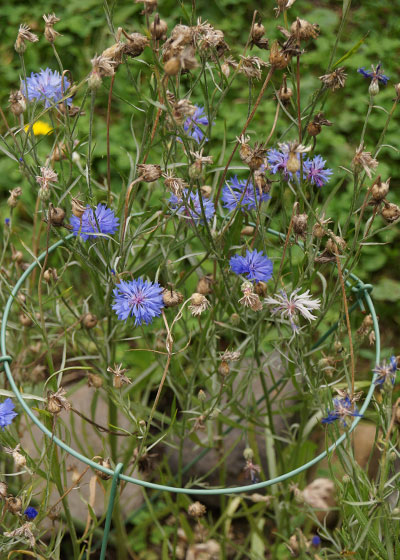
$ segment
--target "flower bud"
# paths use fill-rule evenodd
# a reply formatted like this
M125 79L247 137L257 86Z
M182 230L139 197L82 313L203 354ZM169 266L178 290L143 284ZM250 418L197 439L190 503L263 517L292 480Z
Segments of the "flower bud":
M16 187L10 191L10 196L7 201L8 206L12 207L10 208L14 208L18 205L18 200L22 193L22 191L21 187Z
M229 373L230 372L230 368L228 362L224 361L223 360L219 366L218 371L222 377L226 377Z
M240 315L236 313L233 313L230 317L230 323L234 326L235 326L239 325L240 321Z
M56 269L50 268L49 268L45 270L43 274L43 279L44 279L46 283L50 283L52 281L57 281L58 279L58 277Z
M18 468L24 468L26 465L26 460L25 456L20 453L16 450L14 450L12 454L15 466Z
M51 194L50 189L47 185L44 185L39 188L38 195L41 200L45 202L45 201L49 200Z
M189 166L189 177L192 179L198 179L202 178L203 168L201 160L198 160Z
M79 198L72 197L71 200L71 207L73 215L79 218L81 218L86 210L86 208L81 200L77 199Z
M343 251L346 247L346 243L344 239L338 236L334 235L333 236L333 240L330 236L326 244L326 248L330 253L335 254L339 251Z
M97 316L89 312L84 315L81 320L82 325L87 329L91 329L95 327L97 324L98 320Z
M267 293L267 285L265 282L261 281L260 281L255 284L255 293L259 295L261 297L266 297Z
M254 453L252 449L248 447L246 447L243 452L243 456L246 461L252 461L252 460L254 457Z
M241 231L241 235L244 236L252 236L254 235L255 229L253 226L245 226Z
M276 41L271 45L269 61L272 66L278 69L282 69L286 67L290 61L290 57L286 54L282 53L280 49L279 43Z
M286 168L288 172L295 174L300 168L300 162L296 152L290 151L289 154Z
M197 284L196 291L198 293L203 295L207 295L211 293L212 293L212 288L213 278L211 275L207 275L200 278Z
M99 89L102 84L102 78L100 74L97 70L93 70L90 74L87 80L89 89L92 91L95 91Z
M18 116L22 114L26 109L26 100L24 96L21 91L15 91L10 93L9 99L10 107L11 112L16 116Z
M306 214L300 214L298 215L294 215L293 218L293 229L295 234L304 237L305 234L307 230L307 225L308 215Z
M198 399L203 402L206 400L206 392L205 394L204 390L200 389L198 393Z

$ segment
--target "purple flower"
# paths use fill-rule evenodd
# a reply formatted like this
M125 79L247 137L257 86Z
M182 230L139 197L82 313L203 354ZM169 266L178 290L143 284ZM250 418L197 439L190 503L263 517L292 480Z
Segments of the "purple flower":
M199 125L208 126L209 122L208 118L204 114L204 107L196 106L196 111L192 116L187 118L183 126L184 129L188 134L191 137L198 143L200 144L203 139L205 135L199 126ZM208 141L207 137L204 141Z
M25 509L24 514L29 520L31 520L35 518L38 514L38 512L34 507L30 506L29 507Z
M162 295L163 288L158 283L154 283L150 281L145 281L141 278L127 282L121 280L116 286L113 292L115 297L114 303L112 308L117 314L119 320L126 320L131 316L135 316L135 326L140 325L143 323L147 324L151 323L153 319L161 314L161 310L164 306Z
M226 183L223 189L221 198L224 204L224 207L232 211L240 205L242 211L253 210L263 202L271 198L268 193L261 193L257 188L255 195L253 183L250 181L246 187L247 181L241 181L235 176Z
M5 218L5 226L8 226L6 227L10 226L10 218Z
M333 173L331 169L324 169L325 164L326 162L320 155L316 155L312 160L308 158L308 159L303 162L303 172L305 179L311 183L316 185L317 187L321 187L330 180L330 177Z
M334 398L333 400L334 410L328 412L327 416L320 421L324 424L328 424L340 419L344 427L347 425L345 419L348 416L354 417L358 417L362 416L354 405L352 401L349 396L342 398Z
M283 176L285 180L291 179L293 178L293 174L287 170L287 164L289 156L289 153L285 153L275 149L270 149L267 154L267 159L271 173L276 174L282 172ZM298 171L296 174L298 178L300 175ZM299 159L299 154L296 154L298 159Z
M180 198L173 194L170 195L169 203L172 209L176 210L179 216L192 220L195 224L204 223L200 201L200 197L198 193L191 192L187 189L183 189L182 198ZM212 200L202 197L204 212L207 222L209 222L213 217L215 212L215 208Z
M396 376L397 366L397 360L395 356L391 356L389 364L385 360L382 365L377 365L373 371L377 376L374 383L381 386L386 383L390 385L390 384L394 385Z
M374 82L379 82L383 84L385 86L390 78L387 76L383 74L382 66L380 62L375 69L373 65L371 65L372 70L365 70L364 67L358 69L357 71L361 74L366 78L369 79Z
M4 430L5 427L11 424L13 419L19 414L14 411L14 403L10 398L6 398L0 405L0 428Z
M230 262L231 270L238 275L247 275L248 280L256 280L256 282L262 281L266 282L272 277L273 265L272 261L260 251L254 250L253 251L247 250L245 258L239 255L235 255L231 257Z
M96 237L98 233L105 234L114 234L117 230L119 226L119 219L115 217L115 215L113 211L101 203L97 205L95 212L88 206L82 216L82 227L81 224L81 220L75 216L71 216L70 223L73 228L73 234L76 236L80 235L85 242L90 237Z
M22 83L21 86L24 93L30 101L44 101L45 107L50 107L53 103L57 103L64 97L66 92L70 85L70 83L66 78L61 76L58 71L53 71L47 67L46 70L41 69L40 73L31 73L31 76L26 78L26 84ZM66 101L69 106L72 102L72 97L69 97Z
M318 547L321 545L321 539L318 535L314 535L311 540L311 542L312 546L317 548Z

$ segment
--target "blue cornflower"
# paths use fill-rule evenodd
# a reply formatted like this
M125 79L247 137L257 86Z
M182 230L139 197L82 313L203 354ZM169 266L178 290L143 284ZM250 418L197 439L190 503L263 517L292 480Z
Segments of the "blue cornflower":
M253 210L263 202L271 198L268 193L262 193L257 189L255 195L253 183L250 180L246 188L247 181L239 179L235 176L226 183L223 189L221 198L224 204L224 208L228 208L230 212L235 209L240 204L241 209L244 213L245 210ZM256 197L257 199L257 205L256 202Z
M256 280L256 282L262 281L266 282L272 277L273 265L272 261L260 251L254 250L253 251L247 250L245 258L239 255L235 255L231 257L230 262L231 270L238 275L247 275L248 280Z
M10 224L10 218L5 218L5 226L9 226Z
M121 280L116 286L113 292L115 297L114 303L112 308L117 314L119 320L126 320L131 316L135 316L135 326L140 325L143 323L147 324L151 323L153 319L161 314L161 310L164 306L162 294L163 289L158 283L154 283L150 281L145 281L141 278L127 282Z
M352 399L347 395L342 398L333 398L334 411L329 411L327 416L320 421L324 424L328 424L340 419L340 420L345 428L347 425L345 419L347 416L356 417L360 417L362 416L354 405Z
M374 383L381 386L386 383L394 385L396 376L397 366L397 360L395 356L391 356L389 364L385 360L382 365L377 365L373 371L377 376Z
M176 209L179 216L192 220L195 224L204 223L200 200L200 195L197 193L191 192L187 189L183 189L181 198L173 194L170 195L169 203L174 210ZM204 211L207 222L209 222L213 217L215 213L215 208L212 200L202 197Z
M361 74L366 78L371 80L373 82L379 82L383 84L385 86L390 78L387 76L383 74L382 66L380 62L375 69L373 65L371 65L373 71L369 70L365 70L364 67L358 69L357 71Z
M22 83L22 89L24 93L30 101L44 101L45 107L50 107L53 103L57 103L64 97L66 92L70 85L70 83L66 78L61 76L58 71L53 71L47 67L46 70L41 69L40 73L36 73L32 72L30 77L26 77L26 84ZM69 106L72 102L72 97L69 97L66 101Z
M115 215L113 211L101 203L97 205L95 212L88 206L83 214L81 220L76 216L71 216L70 223L73 229L73 234L76 236L80 235L85 242L90 237L96 237L98 233L105 234L114 234L119 226L119 219L115 217ZM82 227L81 225L81 221L82 219Z
M318 187L321 187L330 180L330 176L334 173L331 169L324 169L325 164L326 162L320 155L316 155L312 160L308 158L308 159L303 162L303 172L304 178L312 184L314 184Z
M188 117L184 123L183 127L185 131L191 137L198 143L200 144L203 139L205 135L199 126L199 125L208 126L209 122L208 118L204 114L204 107L196 106L196 110L192 116ZM204 141L208 141L207 137Z
M30 506L29 507L25 509L24 514L29 520L33 520L38 514L38 512L34 507Z
M311 540L311 544L312 546L317 548L318 547L321 545L321 539L318 535L314 535Z
M6 398L0 405L0 428L4 430L5 427L11 424L13 419L19 414L14 411L14 403L10 398Z
M269 164L271 173L276 174L282 172L283 176L286 180L293 178L293 174L287 170L287 165L289 157L289 153L285 153L275 149L270 149L267 154L267 160ZM300 159L299 154L296 154L298 159ZM295 174L299 177L299 171Z

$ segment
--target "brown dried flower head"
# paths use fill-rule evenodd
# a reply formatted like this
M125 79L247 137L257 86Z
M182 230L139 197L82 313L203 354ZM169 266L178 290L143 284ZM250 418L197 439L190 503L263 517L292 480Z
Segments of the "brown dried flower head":
M103 379L100 375L89 373L88 372L87 381L88 387L99 388L103 387Z
M164 289L162 293L163 300L165 307L175 307L181 304L182 303L184 298L182 293L171 289L165 288Z
M308 124L307 129L308 134L313 137L317 136L322 130L322 126L332 126L332 122L324 118L324 114L322 112L318 112L314 117L312 121Z
M206 507L198 501L196 501L189 505L188 510L188 514L192 517L197 519L202 517L205 515L206 511Z
M139 33L131 33L130 35L126 34L127 42L123 44L123 53L131 57L136 57L141 55L146 47L149 46L149 41L147 37Z
M92 69L91 73L88 79L89 85L92 89L97 89L101 84L103 77L110 76L114 75L116 66L118 65L116 61L111 58L107 57L103 55L98 56L96 55L92 60L91 58Z
M327 235L327 228L324 227L333 221L329 218L325 219L325 214L321 214L323 215L319 218L319 221L314 224L312 231L312 235L320 239L326 235Z
M304 239L306 238L307 231L307 227L308 215L304 213L302 214L298 214L293 216L292 221L293 219L293 230L297 238L297 236L298 236Z
M251 35L252 39L255 42L259 41L264 35L265 33L265 28L262 23L257 22L256 21L252 27L251 31Z
M295 36L298 42L302 40L316 39L320 32L318 24L312 24L307 21L303 19L297 18L295 22L291 26L290 30L293 36Z
M39 40L38 36L30 31L30 27L25 24L21 24L18 33L16 41L14 47L17 53L22 54L26 51L26 46L25 41L32 42L36 42Z
M50 203L49 205L48 220L52 226L62 226L66 215L64 209L63 209L59 207L55 207Z
M280 14L280 13L285 11L286 10L287 10L293 5L296 0L277 0L277 7L273 8L276 13L276 19Z
M103 51L101 55L104 59L108 59L114 62L116 69L122 62L122 57L124 53L125 45L122 41L118 41L118 42L109 47Z
M54 268L49 268L45 270L43 274L43 278L46 283L51 283L52 281L56 282L58 279L57 270Z
M111 470L111 463L110 458L107 458L97 457L99 465L103 467ZM95 470L96 475L103 480L107 480L111 478L111 475L108 474L100 470Z
M86 211L86 207L82 201L77 197L71 197L71 207L73 215L79 218L81 218L85 211Z
M254 292L254 287L252 283L248 281L246 281L242 284L241 288L243 296L240 300L239 298L239 303L245 307L249 307L254 311L260 311L263 307L262 303L258 294Z
M352 165L355 172L359 172L363 170L371 180L373 173L376 169L379 163L374 157L373 159L371 152L364 151L364 144L361 144L357 149L354 157L352 161Z
M292 173L296 173L300 168L300 161L296 154L301 154L309 152L311 150L311 146L306 147L296 140L285 143L278 143L280 150L284 153L288 153L287 170Z
M198 281L196 289L196 292L205 295L211 294L213 290L212 285L214 280L212 275L206 275L201 277Z
M33 523L31 522L27 522L23 524L23 525L12 531L4 532L4 536L12 538L22 538L27 540L31 548L34 548L36 541L32 531Z
M382 209L381 214L384 219L387 223L392 223L396 221L400 218L400 210L399 206L393 203L385 202L384 208Z
M147 182L153 182L159 179L162 175L162 171L160 165L152 164L139 164L137 167L139 175L142 181Z
M339 253L344 251L347 245L347 244L343 238L339 236L332 234L332 237L329 238L326 244L326 250L332 254L335 255Z
M88 312L83 315L81 319L82 326L87 329L91 329L95 327L98 323L98 319L96 315L90 312Z
M345 67L339 67L332 72L328 74L319 77L319 78L325 86L333 91L340 88L344 87L347 76L345 72Z
M158 1L159 0L135 0L136 5L137 3L142 4L143 2L143 8L142 15L150 15L157 9Z
M65 397L66 391L62 386L55 392L48 391L47 396L47 409L51 414L55 415L59 414L63 409L68 411L71 409L71 405Z
M26 457L20 453L20 450L21 446L19 443L14 449L10 448L4 448L4 452L8 454L12 455L14 462L15 466L19 469L19 468L23 469L26 465Z
M21 512L22 508L22 501L19 497L9 496L6 500L6 509L15 515ZM4 451L8 452L7 450Z
M277 96L284 105L288 104L293 95L293 90L287 86L287 78L286 74L283 74L282 80L282 84L279 90L278 91Z
M264 61L260 58L256 56L244 56L240 55L241 63L239 70L239 72L243 74L248 78L260 80L262 76L261 68L270 66L270 64Z
M113 377L113 386L116 388L120 388L125 384L130 384L133 382L124 374L129 370L125 368L122 368L122 363L118 365L116 364L115 363L114 368L109 367L107 368L107 372L112 373Z
M54 26L58 21L59 23L60 19L56 17L55 13L47 15L43 15L43 18L45 22L45 30L44 35L48 42L53 43L54 43L56 37L60 35L61 34L54 30Z
M164 184L167 189L174 194L179 198L181 198L184 189L188 186L186 182L182 179L174 176L172 172L173 171L169 171L161 176L165 179Z
M24 96L20 90L16 91L14 91L10 93L9 100L9 104L11 112L16 116L18 116L22 114L26 109L26 100Z
M373 204L380 203L387 195L389 191L390 183L390 177L384 182L381 181L381 176L379 175L375 180L371 188L371 195L373 199Z
M150 26L150 31L152 35L155 40L164 40L166 39L168 27L166 22L163 20L161 20L159 14L156 14L153 21Z
M16 187L10 191L10 196L7 201L8 206L12 207L10 208L14 208L17 206L19 197L22 195L22 188L20 187Z
M209 306L210 308L210 303L205 296L196 292L192 294L190 300L190 304L188 308L191 312L193 316L198 316L202 314Z

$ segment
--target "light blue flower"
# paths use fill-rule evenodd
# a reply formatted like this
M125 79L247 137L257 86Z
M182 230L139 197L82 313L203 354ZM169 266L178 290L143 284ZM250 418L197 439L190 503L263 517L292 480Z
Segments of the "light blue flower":
M4 430L5 427L11 424L13 419L19 414L14 411L14 404L11 398L6 398L0 405L0 428Z
M196 224L204 222L203 217L200 200L200 195L191 191L190 193L188 189L183 189L182 198L180 198L173 194L170 195L169 203L172 209L176 210L177 214L182 217L191 220ZM204 210L204 214L208 223L213 218L215 211L214 203L210 199L202 197L202 201Z
M262 281L267 282L272 277L273 265L272 261L260 251L254 250L253 251L247 250L245 257L238 255L231 256L230 262L231 270L238 275L246 275L249 280L256 280L256 282Z
M119 219L115 217L115 215L113 211L101 203L97 205L95 212L88 206L82 216L82 227L81 224L81 220L75 216L71 216L70 223L73 229L73 234L76 236L80 235L85 242L90 238L94 238L98 233L107 234L112 234L116 232L119 226Z
M140 325L143 323L148 324L152 322L155 317L161 315L161 311L164 306L162 294L163 289L158 283L154 283L150 281L145 281L141 278L126 282L121 280L116 286L113 292L115 297L112 308L117 314L119 320L126 320L130 317L135 317L135 326Z
M199 126L200 125L204 126L208 126L209 122L208 118L204 114L204 107L196 106L196 111L192 116L187 118L183 126L186 133L191 137L198 143L200 144L203 139L205 135ZM205 141L208 141L207 137Z
M250 180L246 188L247 181L238 179L236 175L232 179L228 180L223 189L221 197L224 207L229 209L229 211L236 209L240 202L241 209L243 212L247 210L253 210L263 202L271 198L268 193L260 193L259 189L257 189L255 194L253 184Z
M30 101L44 101L45 107L50 107L52 104L57 103L64 97L66 92L70 85L70 83L65 76L61 76L58 71L53 71L47 67L46 70L41 69L39 74L32 72L30 77L26 77L26 83L22 82L21 85L21 89ZM72 97L68 97L66 101L69 106L72 102Z

